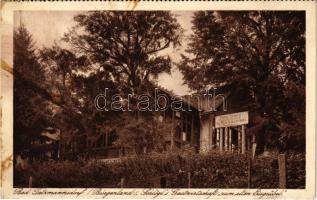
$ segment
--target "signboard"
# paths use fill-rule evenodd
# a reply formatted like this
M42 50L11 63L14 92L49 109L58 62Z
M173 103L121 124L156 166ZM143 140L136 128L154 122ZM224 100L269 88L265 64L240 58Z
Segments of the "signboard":
M248 124L248 112L246 111L247 112L242 112L230 114L217 116L215 118L215 127L218 128L224 127L237 126L241 125Z

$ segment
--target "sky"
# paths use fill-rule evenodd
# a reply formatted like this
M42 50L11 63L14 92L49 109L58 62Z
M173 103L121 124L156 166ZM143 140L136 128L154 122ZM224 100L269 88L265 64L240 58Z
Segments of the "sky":
M18 27L22 22L32 35L35 42L37 48L49 47L55 44L63 46L64 45L61 39L63 36L71 27L75 25L73 17L81 12L65 11L16 11L14 17L14 28ZM173 12L176 16L178 21L183 28L185 37L182 42L181 46L176 49L170 47L162 52L162 54L168 54L171 58L173 62L179 62L181 53L185 50L187 43L186 37L192 33L191 28L191 19L194 13L190 11L176 11L178 12ZM183 84L183 77L179 70L174 65L171 74L164 73L159 76L158 80L158 84L166 89L171 90L178 95L184 95L190 92L188 86Z

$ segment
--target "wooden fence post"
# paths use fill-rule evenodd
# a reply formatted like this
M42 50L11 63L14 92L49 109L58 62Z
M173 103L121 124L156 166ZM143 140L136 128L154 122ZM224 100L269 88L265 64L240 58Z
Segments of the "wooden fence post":
M191 172L188 172L188 188L191 188Z
M285 154L281 154L278 156L278 160L279 174L279 188L282 189L286 189L286 158Z
M33 177L31 176L29 176L28 184L29 188L32 188L33 182Z
M123 178L121 178L120 181L120 187L123 188L124 188L124 183L125 179Z

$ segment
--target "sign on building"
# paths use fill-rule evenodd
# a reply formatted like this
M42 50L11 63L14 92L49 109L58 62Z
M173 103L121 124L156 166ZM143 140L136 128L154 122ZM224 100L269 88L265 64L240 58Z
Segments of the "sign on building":
M230 114L223 115L217 116L215 118L215 128L229 127L234 126L238 126L246 124L248 124L249 119L248 112L247 110L246 112L242 112Z

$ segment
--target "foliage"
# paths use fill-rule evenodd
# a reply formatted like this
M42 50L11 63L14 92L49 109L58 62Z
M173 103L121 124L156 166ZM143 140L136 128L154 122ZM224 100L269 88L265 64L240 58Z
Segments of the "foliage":
M88 58L84 56L78 56L72 52L66 49L63 49L57 46L54 46L50 48L43 48L41 51L41 63L47 70L47 81L51 85L47 89L52 93L56 93L58 97L54 102L61 108L57 115L56 123L59 129L63 130L64 133L80 131L85 133L88 135L95 135L100 134L100 129L104 129L111 130L110 126L111 120L117 119L117 114L110 111L106 112L98 112L95 106L94 101L95 97L101 93L104 93L106 87L109 90L107 95L111 95L116 92L116 87L109 77L109 73L94 68Z
M156 113L147 113L147 116L143 116L138 119L132 118L130 114L125 114L121 122L117 126L116 130L119 134L119 138L116 144L132 151L129 153L136 154L141 154L155 151L156 152L161 152L166 151L165 140L165 135L170 135L171 127L165 124L158 121L157 116L152 116Z
M176 19L170 12L162 12L158 11L152 12L123 12L101 11L95 11L77 15L74 19L77 24L71 31L66 34L64 38L78 54L83 54L87 56L91 62L99 68L110 73L112 77L124 94L140 94L141 86L145 84L150 77L155 78L162 72L170 72L171 66L171 61L169 56L158 53L171 46L176 46L180 44L181 28Z
M298 189L304 189L305 187L306 181L305 176L306 178L306 162L305 155L307 154L287 154L286 166L287 182L287 188Z
M280 130L281 137L286 143L284 135L291 139L295 134L303 143L305 118L305 12L269 11L246 11L240 12L220 11L199 11L194 14L192 24L193 34L189 37L190 43L178 66L184 76L184 82L193 89L198 91L203 89L207 86L215 86L230 85L234 88L243 88L251 99L254 106L251 110L253 110L263 117L264 113L268 116L271 124L275 124Z
M30 80L39 84L45 85L44 71L43 67L39 64L32 36L28 31L23 24L14 30L14 68L14 101L14 139L15 143L14 148L15 152L23 151L25 148L29 148L30 140L35 136L39 135L46 127L50 125L49 119L52 113L48 106L48 105L34 89L32 84L25 80Z
M125 134L121 134L122 138L121 144L131 146L140 145L137 140L147 140L153 148L154 141L150 134L154 131L148 131L148 124L144 120L151 120L149 115L139 121L139 111L133 114L108 111L97 111L94 104L94 98L108 88L107 101L115 94L119 94L124 99L130 94L141 94L148 93L148 87L153 85L149 79L155 79L163 72L169 73L171 68L171 61L169 57L160 52L173 45L175 47L180 44L182 30L175 17L169 12L127 12L97 11L88 12L75 16L74 20L77 24L62 38L70 49L64 49L56 45L40 49L40 63L47 71L47 81L49 86L45 89L55 97L49 101L58 105L60 109L53 120L66 136L80 132L92 137L98 137L102 132L106 132L122 130ZM137 135L131 140L128 131L138 129ZM132 96L131 107L135 108L135 98ZM129 123L137 118L138 123Z
M27 182L23 180L27 175L32 175L34 179L34 187L120 187L120 179L125 177L125 187L153 187L153 180L162 177L167 177L167 187L174 188L188 187L188 173L191 172L191 184L192 188L247 188L248 156L239 154L224 154L214 153L206 155L195 155L188 157L184 157L179 153L175 152L168 154L155 154L143 156L122 158L120 162L104 162L96 160L64 161L50 161L42 163L34 163L29 170L16 171L22 179L15 181L16 186L22 186ZM252 169L252 188L278 188L278 169L276 157L264 157L262 158L257 158ZM287 157L288 188L301 188L305 187L305 157L301 154L295 155L292 154Z
M252 171L251 170L252 175L252 179L251 180L253 189L254 188L278 188L278 176L279 178L278 170L278 166L277 157L258 157L253 164Z

